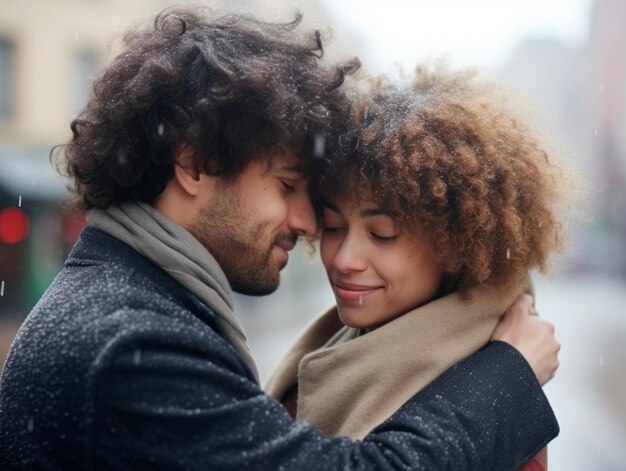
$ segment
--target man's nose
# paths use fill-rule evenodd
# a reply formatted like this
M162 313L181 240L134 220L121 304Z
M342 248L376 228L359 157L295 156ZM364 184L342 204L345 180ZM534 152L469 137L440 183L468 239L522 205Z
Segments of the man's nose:
M307 193L293 199L289 212L288 224L291 231L300 236L313 237L317 232L317 220L311 199Z

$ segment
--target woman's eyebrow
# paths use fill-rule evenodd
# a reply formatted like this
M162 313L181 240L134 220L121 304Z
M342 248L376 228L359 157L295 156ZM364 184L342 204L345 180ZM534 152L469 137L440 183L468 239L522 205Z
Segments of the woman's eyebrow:
M380 208L367 208L369 209L365 209L360 212L361 217L373 217L382 215L386 216L390 216L387 212Z
M330 210L338 214L341 214L341 212L338 208L338 207L328 201L323 198L321 198L321 201L322 207Z
M359 213L361 217L368 218L368 217L385 216L391 218L397 217L397 214L393 212L377 207L373 207L371 208L367 208L363 210ZM322 206L338 214L342 214L338 207L326 200L322 198Z
M397 217L397 213L378 207L373 208L369 208L365 209L360 212L361 217L368 217L385 216L391 218Z

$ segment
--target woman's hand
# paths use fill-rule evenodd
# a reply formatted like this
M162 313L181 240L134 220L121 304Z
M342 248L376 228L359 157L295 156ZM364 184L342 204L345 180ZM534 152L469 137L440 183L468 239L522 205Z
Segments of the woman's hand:
M491 340L499 340L509 343L523 355L530 365L542 386L554 377L555 373L559 366L558 353L561 346L554 334L554 324L533 314L533 299L528 293L520 296L512 306L507 310L492 334Z

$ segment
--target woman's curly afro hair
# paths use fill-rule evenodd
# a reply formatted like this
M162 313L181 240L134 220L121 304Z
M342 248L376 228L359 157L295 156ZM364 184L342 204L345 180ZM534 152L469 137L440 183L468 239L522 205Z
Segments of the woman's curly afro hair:
M68 144L57 147L50 153L60 172L71 177L80 208L107 207L113 203L131 200L153 203L172 176L175 156L182 146L190 152L193 166L200 172L231 177L241 171L251 159L265 158L290 150L297 150L304 157L313 151L315 136L325 135L337 112L346 103L344 95L338 90L346 74L359 66L356 59L333 67L323 66L319 60L324 52L318 31L301 34L295 31L301 17L288 24L268 23L237 14L217 16L207 9L188 9L169 9L159 14L151 24L130 32L124 37L124 49L95 81L92 98L71 124L73 138Z
M452 71L443 64L419 66L411 83L403 86L393 85L384 79L371 80L366 93L359 93L344 127L336 137L341 143L341 151L327 159L319 159L313 192L326 199L347 197L373 200L398 216L402 228L410 233L426 236L432 243L439 261L445 270L443 293L455 290L466 293L468 288L481 284L505 289L512 288L533 267L545 271L550 253L563 247L563 229L556 216L556 203L567 177L532 131L515 112L507 107L505 97L497 87L480 82L472 70Z

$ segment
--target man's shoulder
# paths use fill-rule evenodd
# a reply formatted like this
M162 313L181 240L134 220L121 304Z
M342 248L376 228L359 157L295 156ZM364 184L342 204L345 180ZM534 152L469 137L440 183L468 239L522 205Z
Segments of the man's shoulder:
M155 311L172 312L175 306L187 310L190 306L189 300L193 298L187 290L158 266L147 259L134 249L112 236L98 229L86 227L68 256L64 268L41 299L42 304L56 304L52 298L60 298L65 300L64 305L71 305L75 303L87 304L96 310L99 316L103 313L114 311L128 305Z
M131 384L149 377L149 382L138 384L155 390L172 367L181 368L190 363L195 370L212 367L226 375L245 374L244 367L232 348L219 334L211 319L211 310L197 301L165 273L126 246L104 234L95 233L92 237L82 238L72 252L65 267L21 326L7 359L0 384L0 437L11 437L7 443L20 453L39 440L46 440L54 446L70 442L79 456L85 446L84 437L96 418L95 407L102 398L96 394L112 383ZM34 421L38 437L30 433L28 421ZM33 411L38 411L45 421L32 418ZM59 438L58 429L63 429L65 439ZM124 389L119 397L129 392Z
M73 269L92 268L98 271L113 273L117 275L125 273L130 274L135 273L145 278L171 285L172 290L177 287L175 283L171 283L171 278L159 267L142 255L136 250L115 237L99 229L87 226L81 233L78 239L68 255L65 265L65 271Z
M191 330L206 335L215 335L214 313L210 309L172 278L133 249L111 236L97 229L87 228L69 255L65 266L28 316L21 330L29 333L19 337L25 342L36 342L39 336L47 343L58 342L94 354L116 338L127 338L140 333L145 336L158 335L165 331L173 338L177 337L174 327L190 326ZM51 350L46 354L56 356Z
M160 345L167 349L185 348L198 351L208 358L228 349L214 322L215 314L168 275L128 246L98 230L85 231L72 251L65 266L24 321L17 334L6 363L6 374L15 373L14 381L23 380L45 384L72 378L85 378L119 355L126 356L128 352L143 345ZM31 379L18 377L26 371Z

